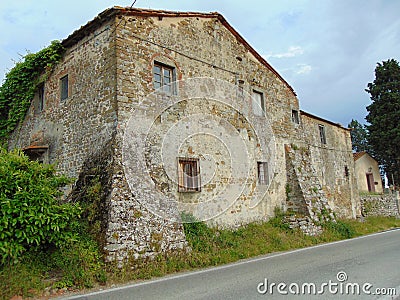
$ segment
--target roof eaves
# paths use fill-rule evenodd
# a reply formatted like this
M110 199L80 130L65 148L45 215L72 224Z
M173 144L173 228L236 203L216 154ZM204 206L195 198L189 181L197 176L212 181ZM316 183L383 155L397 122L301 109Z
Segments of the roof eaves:
M336 123L331 121L318 116L312 114L304 111L302 110L300 110L301 115L304 115L314 119L318 120L322 122L329 123L331 125L342 128L343 129L349 131L351 131L352 130L343 126L339 123Z
M85 36L91 33L99 27L105 22L112 18L113 17L118 14L119 8L115 7L114 7L107 9L102 12L95 17L94 19L88 22L87 23L76 30L65 39L61 42L64 47L69 47L75 44Z
M173 11L157 10L137 8L115 6L105 10L93 19L72 33L72 34L62 41L62 45L65 47L71 46L77 42L89 33L92 32L102 24L111 18L119 14L122 14L132 16L145 16L150 17L154 16L163 17L191 17L212 18L216 18L235 36L237 40L265 66L285 84L295 96L297 96L294 90L284 78L260 55L227 21L220 13L216 12L205 13L203 12L183 12Z
M215 13L222 24L235 36L238 41L244 45L246 49L252 53L257 59L273 73L289 88L294 95L295 96L297 96L294 90L286 80L268 63L251 45L235 30L221 14L217 13Z
M360 158L367 153L365 152L367 151L363 151L354 153L353 154L354 161L358 160Z

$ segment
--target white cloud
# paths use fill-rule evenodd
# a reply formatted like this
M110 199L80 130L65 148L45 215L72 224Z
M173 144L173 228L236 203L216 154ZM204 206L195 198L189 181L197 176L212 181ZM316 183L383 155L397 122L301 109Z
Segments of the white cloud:
M301 55L304 53L303 49L299 46L290 46L288 50L286 52L273 54L268 54L264 56L267 58L289 58Z
M297 74L308 74L312 71L312 67L310 65L306 64L297 64L297 70L294 72Z

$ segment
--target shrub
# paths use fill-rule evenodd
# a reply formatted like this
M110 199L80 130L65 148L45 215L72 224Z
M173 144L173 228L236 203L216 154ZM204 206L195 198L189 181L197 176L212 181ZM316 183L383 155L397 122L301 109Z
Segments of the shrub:
M329 221L322 224L323 227L327 230L337 235L341 238L347 239L350 238L354 237L356 235L356 231L355 230L351 225L346 222L344 222L339 220L335 222L333 222Z
M275 207L274 212L274 217L272 217L269 221L269 222L273 227L281 229L286 231L290 230L290 227L288 223L284 222L284 219L287 214L288 216L288 214L282 211L279 207Z
M1 264L17 260L26 249L48 243L60 246L75 238L72 229L80 213L79 205L67 203L60 203L60 197L62 193L59 188L71 182L66 176L56 175L53 165L43 165L37 162L30 161L21 151L16 150L9 152L0 148L0 256Z
M214 242L215 237L215 233L213 229L209 227L203 222L199 222L185 223L183 224L186 237L190 246L193 250L201 252L205 252L210 251Z

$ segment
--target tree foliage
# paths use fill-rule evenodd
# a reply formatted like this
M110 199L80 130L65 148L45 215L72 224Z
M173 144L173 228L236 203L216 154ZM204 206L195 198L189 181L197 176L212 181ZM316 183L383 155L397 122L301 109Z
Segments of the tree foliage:
M60 188L71 181L65 176L56 175L54 167L50 165L45 165L32 161L18 150L10 152L0 148L0 263L17 260L23 252L30 248L45 244L52 244L60 246L69 241L75 236L71 226L81 213L78 205L67 203L60 203L59 199L62 194Z
M64 49L59 41L53 41L50 46L36 53L30 53L24 56L22 61L18 62L6 75L5 80L0 88L0 141L4 143L8 136L15 128L20 121L22 121L28 109L38 87L45 79L46 76L41 76L51 71L53 66L61 59Z
M372 102L367 108L368 113L366 120L370 123L367 125L368 133L368 141L371 146L372 154L379 162L383 166L385 171L390 175L388 177L390 181L393 175L396 184L399 185L400 181L400 112L400 67L398 62L394 59L390 59L377 64L375 70L375 79L372 83L368 83L368 87L366 90L370 95Z
M356 120L352 119L352 121L348 124L348 128L352 129L351 130L352 150L356 152L369 151L369 147L367 137L367 131L365 125L363 125Z

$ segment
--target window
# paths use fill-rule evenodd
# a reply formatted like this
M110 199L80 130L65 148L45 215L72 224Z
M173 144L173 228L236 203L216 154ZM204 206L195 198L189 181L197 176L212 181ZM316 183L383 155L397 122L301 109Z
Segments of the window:
M319 129L320 140L322 144L326 144L326 142L325 127L322 125L318 125Z
M349 176L349 169L347 165L346 165L344 169L344 174L347 179Z
M238 86L237 91L237 96L242 98L244 95L244 80L238 80L237 83Z
M157 63L155 63L153 69L153 83L154 87L156 90L161 88L162 91L170 94L175 93L174 89L174 85L170 83L176 82L175 81L175 69L172 67Z
M268 164L265 162L257 162L257 169L258 183L262 185L268 185Z
M45 100L44 96L45 98L44 91L44 84L43 84L39 87L38 92L38 109L40 113L44 108Z
M69 95L68 80L68 74L60 79L61 85L61 100L63 100L67 99Z
M292 122L296 124L299 124L300 122L299 116L299 112L296 110L292 110Z
M178 192L201 192L200 179L200 175L199 160L191 158L178 158Z
M253 91L252 99L252 103L253 111L254 115L259 116L264 116L265 109L263 93L257 91Z

